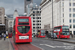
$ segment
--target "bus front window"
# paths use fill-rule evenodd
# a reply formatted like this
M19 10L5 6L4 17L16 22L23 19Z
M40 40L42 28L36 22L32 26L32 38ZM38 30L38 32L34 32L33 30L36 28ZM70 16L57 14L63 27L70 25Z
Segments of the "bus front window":
M63 32L62 35L69 35L69 32Z
M45 30L41 30L41 36L44 36L45 34Z
M67 26L63 26L62 29L62 35L69 35L69 27Z
M46 34L42 33L41 32L41 36L44 36Z
M27 34L30 28L30 26L18 26L18 30L19 32L25 34L26 32Z

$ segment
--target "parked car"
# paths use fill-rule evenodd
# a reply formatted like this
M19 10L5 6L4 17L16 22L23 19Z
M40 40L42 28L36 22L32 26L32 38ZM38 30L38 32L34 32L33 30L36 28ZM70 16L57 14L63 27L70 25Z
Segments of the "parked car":
M51 39L57 39L57 37L56 33L50 33L51 35Z

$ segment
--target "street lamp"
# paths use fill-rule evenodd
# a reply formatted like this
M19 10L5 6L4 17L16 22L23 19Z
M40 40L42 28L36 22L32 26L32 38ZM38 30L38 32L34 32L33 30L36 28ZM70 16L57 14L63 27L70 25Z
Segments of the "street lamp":
M52 27L53 39L54 39L53 27L53 0L52 1Z
M48 0L51 1L52 1L52 27L53 39L54 39L53 27L53 0Z

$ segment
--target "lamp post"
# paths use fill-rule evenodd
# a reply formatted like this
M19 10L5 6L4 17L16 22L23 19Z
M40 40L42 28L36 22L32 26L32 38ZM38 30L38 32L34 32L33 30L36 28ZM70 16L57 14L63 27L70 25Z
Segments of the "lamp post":
M53 39L54 39L53 27L53 0L52 1L52 27Z
M54 39L53 27L53 0L48 0L51 1L52 1L52 27L53 39Z

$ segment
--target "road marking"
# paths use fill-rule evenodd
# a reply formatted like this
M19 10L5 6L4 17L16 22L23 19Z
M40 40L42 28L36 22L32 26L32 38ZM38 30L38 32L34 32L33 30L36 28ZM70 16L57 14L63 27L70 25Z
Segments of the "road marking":
M75 46L75 44L63 43L65 45Z
M33 44L32 45L41 49L44 50L44 49L40 47Z
M74 46L54 46L46 44L39 44L42 45L47 46L53 48L59 48L70 49L74 49Z
M41 44L39 45L44 45L52 48L56 48L55 47L47 44Z

